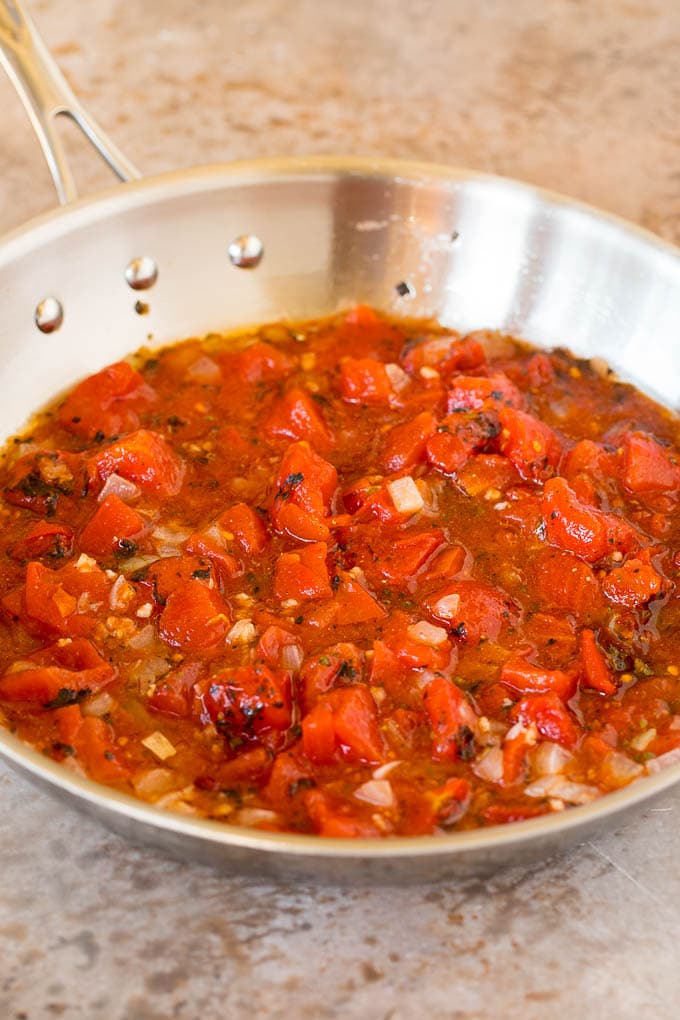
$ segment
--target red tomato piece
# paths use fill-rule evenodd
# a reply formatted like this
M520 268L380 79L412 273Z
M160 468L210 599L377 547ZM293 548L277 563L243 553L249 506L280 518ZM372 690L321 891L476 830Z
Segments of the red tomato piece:
M219 730L227 736L243 733L260 738L271 731L282 732L290 727L292 720L290 675L286 671L272 670L262 664L232 669L226 669L199 682L195 688L199 715L203 722L213 721Z
M154 685L148 696L148 706L155 711L168 715L183 718L190 717L193 701L193 688L198 679L201 672L201 664L197 662L186 662L162 676Z
M294 440L306 440L316 449L322 453L328 453L332 447L332 437L321 412L309 392L297 387L288 392L276 402L263 424L264 433L276 437L283 437Z
M276 625L271 625L263 632L258 643L255 655L256 660L261 660L269 667L274 669L283 667L282 656L285 648L298 645L299 641L296 635Z
M70 640L58 642L28 656L23 661L27 666L18 671L6 673L0 680L0 700L38 703L44 707L59 707L85 693L94 693L109 684L117 675L116 669L102 657L87 639L75 638Z
M563 478L555 478L546 482L542 503L548 541L577 555L589 562L594 562L608 554L611 549L604 515L583 504L576 496Z
M224 532L228 533L226 537L231 533L244 554L252 556L262 554L268 546L268 535L264 520L250 507L244 503L238 503L223 513L218 520L218 526Z
M10 548L10 554L13 559L20 561L34 559L45 556L50 558L57 559L68 557L73 550L74 533L73 529L66 525L55 522L51 523L40 521L30 526L24 537Z
M113 472L138 485L147 495L159 497L171 497L177 495L181 489L185 473L185 464L160 434L142 429L131 433L121 440L107 447L90 459L92 477L105 481Z
M209 558L195 555L182 555L160 558L141 570L140 583L150 586L154 601L164 605L175 590L192 580L201 582L208 585L216 586L216 573ZM135 580L138 575L132 575Z
M338 754L346 761L357 764L378 764L384 757L384 748L379 729L376 703L367 687L356 685L332 691L321 697L313 709L302 720L304 754L315 764L322 765L331 763L336 760Z
M309 600L330 598L332 594L326 562L327 548L326 543L314 543L300 548L297 552L283 552L276 562L273 591L276 598L280 600Z
M470 579L459 579L427 596L423 603L434 619L446 625L460 641L475 645L484 639L495 641L506 626L516 623L519 617L517 606L503 591L485 583Z
M337 487L338 478L336 469L321 457L306 442L302 441L290 446L282 458L275 480L271 518L276 530L304 540L309 540L306 534L299 534L299 530L323 524L323 518L329 514L331 501ZM290 510L291 506L297 508L293 514Z
M596 641L594 632L589 629L584 629L581 634L581 656L582 670L581 681L583 685L596 690L605 695L614 695L618 688L614 682L612 673L603 654Z
M91 439L98 434L110 437L139 428L139 412L145 410L157 397L152 388L146 384L142 376L127 363L121 361L111 365L85 379L71 391L59 409L58 418L61 425L74 434Z
M485 821L490 825L510 824L538 817L549 812L551 808L546 804L531 804L524 801L503 802L491 803L482 813Z
M432 754L435 759L455 761L460 758L467 760L475 755L474 740L474 728L476 724L476 716L463 691L455 683L437 675L424 689L423 699L433 732Z
M551 691L546 693L532 695L521 700L513 707L510 713L510 722L515 723L519 722L524 726L535 725L539 733L543 738L572 748L576 743L578 738L578 731L570 713L557 693Z
M87 478L79 455L58 451L44 451L40 450L20 458L11 468L4 491L4 496L7 502L15 506L27 509L41 516L50 516L54 514L62 497L79 496L86 492Z
M329 692L339 682L361 679L363 668L363 653L353 644L345 642L331 647L306 659L300 670L300 681L302 689L303 703L306 710L310 710L321 696Z
M576 676L561 670L552 670L529 663L519 655L513 655L504 664L501 670L500 681L512 690L522 694L534 694L552 692L556 693L563 701L567 701L573 694L576 688Z
M315 784L309 764L303 761L297 744L293 749L279 752L275 758L267 784L264 790L264 796L274 809L284 812L291 810L292 801L299 800Z
M550 427L532 415L509 406L498 411L502 429L499 439L500 452L510 460L522 477L527 480L540 481L550 477L554 473L561 456L562 448L559 439Z
M381 464L385 470L395 472L412 468L421 461L425 459L427 440L434 434L436 427L436 419L430 411L424 411L409 421L393 427L385 434L381 456Z
M663 578L653 566L639 558L634 558L628 560L620 566L610 571L602 583L602 589L609 600L613 602L628 606L635 607L642 605L662 594L664 589Z
M444 473L451 474L458 472L465 466L473 454L485 448L489 442L497 436L500 431L500 426L496 415L487 411L471 412L462 411L447 416L440 424L435 433L427 440L427 458L431 465Z
M113 728L103 719L92 717L82 718L82 723L70 741L78 759L93 779L103 783L124 783L130 778L130 770L126 764L120 748L115 744Z
M680 487L680 466L670 450L665 448L651 436L641 432L634 432L625 434L623 441L623 482L627 489L634 494L647 494L673 492Z
M227 551L223 543L212 537L204 534L192 534L184 544L185 551L193 557L202 558L209 561L222 584L232 579L242 576L244 572L244 568L240 560Z
M581 622L589 622L598 619L604 612L605 605L598 580L589 565L570 553L552 549L539 551L533 562L531 569L537 596L546 608L562 610L574 614Z
M345 358L340 365L340 391L342 399L350 403L379 405L389 403L394 394L392 384L384 364L372 358Z
M199 580L189 580L176 588L169 596L159 621L159 636L167 644L186 652L197 652L208 653L224 640L231 624L229 607L217 590L209 588Z
M239 351L232 351L219 355L217 359L226 380L237 380L239 384L255 384L265 382L274 382L289 375L294 367L294 362L280 350L268 343L257 341Z
M373 838L379 835L379 830L373 823L361 817L346 804L321 790L313 789L306 792L304 799L306 808L318 835L327 838Z
M523 396L514 384L503 373L490 376L457 376L448 394L447 409L449 413L458 411L497 410L504 408L522 408L526 405Z
M102 570L95 566L86 565L85 569L80 569L74 564L70 564L57 571L50 570L38 562L32 562L27 565L23 605L27 615L52 631L71 636L85 636L92 632L96 621L93 614L108 597L110 583Z
M342 626L363 623L373 620L384 619L387 615L386 611L372 594L367 591L363 586L348 573L338 569L335 575L338 579L334 600L335 615L334 619L337 626Z
M100 559L109 559L114 551L130 555L136 551L135 540L141 537L147 524L140 515L117 496L112 494L106 497L86 524L80 534L79 543L82 550L90 555Z

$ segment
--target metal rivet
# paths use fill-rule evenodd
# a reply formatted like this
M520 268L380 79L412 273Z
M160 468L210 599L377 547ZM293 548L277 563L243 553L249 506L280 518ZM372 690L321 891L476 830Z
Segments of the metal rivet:
M36 325L41 332L49 334L58 330L62 326L64 315L63 308L60 302L54 297L47 297L40 302L35 309L34 318Z
M396 292L402 297L410 297L415 295L415 290L412 285L405 281L400 281L395 287Z
M155 260L148 256L141 256L131 260L125 270L125 277L126 281L131 288L135 290L143 290L151 288L157 280L158 276L158 269Z
M241 235L231 242L228 248L228 256L233 265L239 268L245 268L249 269L254 268L259 264L264 254L264 246L261 240L255 235Z

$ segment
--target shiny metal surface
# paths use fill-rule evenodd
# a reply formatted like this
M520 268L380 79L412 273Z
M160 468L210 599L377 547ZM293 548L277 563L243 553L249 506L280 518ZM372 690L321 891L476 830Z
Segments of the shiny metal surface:
M0 249L0 286L4 314L0 324L1 438L16 430L35 407L78 378L148 341L159 345L183 337L271 320L321 315L360 299L397 314L432 315L457 328L485 327L512 331L543 346L564 345L584 356L606 357L622 375L676 409L680 404L680 253L649 234L596 212L519 184L452 169L403 163L348 160L262 162L211 167L139 182L54 213L9 236ZM0 750L14 765L123 834L186 857L251 872L334 881L419 881L482 871L553 851L588 835L680 780L679 765L588 805L512 826L426 839L398 839L385 842L327 840L244 830L165 812L77 777L0 731ZM142 250L155 260L159 271L148 314L141 325L120 268ZM39 287L59 296L67 313L58 336L49 339L36 331L32 316ZM261 237L267 254L255 270L243 274L227 259L225 240L245 232ZM412 288L402 296L402 280Z
M488 328L510 331L542 346L567 346L580 356L605 358L619 373L670 407L680 408L680 252L644 231L583 206L517 183L451 168L392 161L317 159L263 161L208 167L136 182L38 219L0 243L0 382L0 440L19 430L31 412L72 382L146 343L155 344L266 321L324 315L359 300L398 315L431 316L459 329ZM166 812L73 775L0 729L0 752L19 770L124 835L159 846L178 856L260 874L339 881L402 882L468 875L553 852L598 830L680 780L680 764L583 807L509 826L429 838L347 841L253 831ZM0 0L0 45L6 66L22 94L47 156L62 202L76 194L50 121L59 112L75 117L121 177L137 174L99 134L80 109L15 0ZM47 292L65 314L57 336L46 337L33 317ZM143 279L154 284L148 315L140 322L128 288ZM157 280L142 270L141 262L157 269Z

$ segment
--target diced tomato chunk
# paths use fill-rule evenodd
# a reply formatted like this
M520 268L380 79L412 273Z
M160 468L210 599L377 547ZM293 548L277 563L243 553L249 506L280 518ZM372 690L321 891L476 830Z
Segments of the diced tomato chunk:
M552 670L531 664L520 656L514 654L503 665L500 676L501 682L511 689L521 694L547 693L551 691L557 694L563 701L567 701L573 694L576 688L576 676L561 670Z
M69 564L57 571L50 570L38 562L30 562L27 567L23 604L26 614L33 620L58 633L74 636L84 636L92 632L95 622L93 614L108 598L110 583L103 571L95 565L86 565L82 570L74 564Z
M484 411L466 412L462 411L447 416L439 425L436 432L428 439L426 448L428 461L437 469L449 475L461 470L475 453L484 449L491 440L498 435L500 428L497 415Z
M305 440L322 453L328 452L332 446L332 437L321 412L310 394L301 388L297 387L292 389L277 401L263 424L264 431L268 435L296 440Z
M205 559L211 564L221 584L243 575L244 567L240 560L227 551L224 544L217 539L207 534L191 534L184 545L184 549L190 556Z
M427 440L434 434L436 427L436 419L430 411L425 411L409 421L391 428L384 437L381 458L381 463L385 470L395 472L412 468L425 458Z
M616 551L628 551L638 542L634 530L624 521L612 514L603 513L583 503L572 490L563 478L555 478L547 481L545 485L542 506L548 541L575 554L592 563Z
M432 755L435 759L455 761L459 758L467 759L475 754L473 737L476 716L463 691L454 683L438 675L425 688L423 695L424 703L433 731Z
M342 398L347 402L361 404L388 404L394 393L391 381L383 363L372 358L345 358L340 365L340 390Z
M182 718L190 717L193 701L193 689L201 672L201 662L183 662L179 667L165 674L156 682L149 695L148 700L149 708L161 713Z
M318 540L299 533L299 529L323 523L323 518L329 514L331 501L337 486L337 470L322 458L306 442L301 441L290 446L283 457L276 476L271 515L274 526L278 532L288 532L291 536L305 540ZM290 515L290 507L298 508L294 514Z
M314 543L301 547L297 552L283 552L276 562L273 591L276 598L282 600L292 599L297 600L308 600L330 598L332 594L326 561L327 547L325 543Z
M334 600L335 613L334 618L336 625L343 626L367 622L371 620L385 619L387 612L373 595L348 573L338 569L335 575L338 579Z
M313 789L307 791L304 797L305 805L316 831L319 836L329 838L373 838L381 832L372 822L359 816L358 812L322 790Z
M87 478L80 455L59 451L39 450L18 459L10 470L4 492L5 500L12 505L26 509L42 516L53 516L62 497L81 496L86 489Z
M519 701L512 709L510 713L510 721L527 726L533 723L543 738L571 748L578 740L578 732L572 717L559 695L553 691L540 694L534 694Z
M433 617L450 628L458 639L467 643L476 644L484 638L495 641L505 627L517 622L518 618L517 606L503 591L485 583L470 579L459 579L427 596L423 603Z
M28 656L22 663L26 668L6 673L0 680L0 700L37 703L45 707L61 707L69 704L69 700L76 700L85 693L93 693L103 688L116 677L116 669L102 657L87 639L75 638L70 640L60 641Z
M267 531L263 519L250 507L244 503L238 503L223 513L218 520L218 525L222 531L232 534L243 552L248 555L259 555L266 549L268 542Z
M300 680L304 705L307 710L311 709L319 698L336 686L336 681L354 680L361 679L363 664L363 653L353 644L345 642L331 647L306 659L300 670Z
M98 559L109 559L114 552L120 552L131 556L136 550L135 541L144 533L146 521L134 509L128 506L116 494L105 497L80 534L79 543L82 550Z
M625 434L623 442L624 458L624 468L623 481L627 489L634 494L646 494L672 492L680 488L680 464L673 456L670 450L666 449L651 436L641 432L634 432Z
M332 691L319 699L313 709L302 719L303 749L309 760L318 765L329 764L336 760L338 754L346 761L358 764L378 764L385 754L379 729L376 703L367 687L356 685Z
M282 732L288 729L292 720L290 675L285 671L273 670L263 665L257 665L224 670L199 682L195 687L198 711L203 722L213 721L219 730L227 736L243 733L260 737L270 731Z
M663 578L653 566L639 558L631 558L618 567L610 571L602 583L602 589L609 600L627 606L636 607L646 603L663 593L664 587Z
M598 579L589 565L571 553L554 549L545 549L538 553L531 566L537 597L546 608L558 609L572 613L583 622L593 621L603 614L605 604Z
M114 730L104 719L92 717L82 718L82 723L70 740L78 759L93 779L103 783L123 783L130 778L130 769L126 764L121 750L114 741Z
M139 425L139 412L146 409L156 398L156 394L144 381L143 377L126 362L117 362L86 378L72 390L59 409L58 418L61 425L72 433L92 439L97 433L109 437L136 429Z
M67 525L54 522L53 523L40 521L30 526L24 537L11 547L10 552L12 558L21 561L45 556L56 559L60 559L69 556L72 551L74 538L73 529Z
M455 378L448 394L447 409L449 413L459 411L498 410L502 408L522 408L526 405L523 396L514 384L504 375L499 373L491 376L459 376Z
M584 629L581 634L581 652L582 672L581 681L583 685L594 689L606 695L614 695L618 688L614 682L612 673L603 654L596 641L594 632L589 629Z
M538 481L548 478L553 474L560 459L562 448L559 439L550 427L535 417L523 411L507 406L498 411L502 429L499 439L500 452L509 459L524 479Z
M261 341L257 341L238 351L229 351L218 356L218 361L226 380L235 379L240 383L253 384L264 382L272 382L285 377L292 371L294 364L289 357L272 345Z
M193 580L214 586L216 582L216 575L215 570L209 558L197 555L181 555L160 558L154 561L141 571L139 580L141 584L149 586L154 600L162 605L166 603L172 593L187 582ZM137 579L138 575L132 575L133 579Z
M90 459L91 475L104 481L114 472L138 485L146 494L161 497L171 497L177 495L181 489L185 473L185 464L160 434L142 429L131 433L121 440L105 448Z
M223 641L231 624L229 607L217 590L209 588L199 580L189 580L176 588L169 596L159 621L159 636L167 644L187 652L199 652L208 653Z

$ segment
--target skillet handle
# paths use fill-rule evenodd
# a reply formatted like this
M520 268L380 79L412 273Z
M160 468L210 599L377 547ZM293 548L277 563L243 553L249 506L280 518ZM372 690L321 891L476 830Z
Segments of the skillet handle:
M55 123L57 116L68 116L81 130L122 182L141 177L140 173L98 126L81 105L54 61L20 0L0 0L0 62L7 72L26 109L43 151L61 204L65 204L77 198L77 191Z

